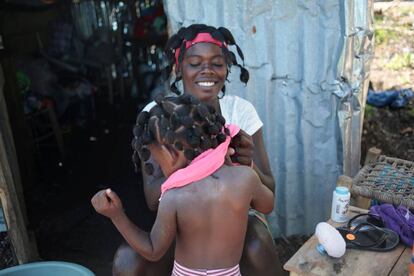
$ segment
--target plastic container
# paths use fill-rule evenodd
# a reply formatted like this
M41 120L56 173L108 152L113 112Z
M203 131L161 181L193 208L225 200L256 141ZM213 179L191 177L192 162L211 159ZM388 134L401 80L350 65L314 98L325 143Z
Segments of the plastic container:
M94 273L88 269L80 265L72 263L67 262L51 261L46 261L44 262L37 262L24 264L0 270L0 275L15 276L94 276Z
M346 222L348 219L347 213L349 208L350 198L350 193L348 188L346 187L336 187L336 188L333 193L332 205L331 214L331 219L336 222L341 223Z

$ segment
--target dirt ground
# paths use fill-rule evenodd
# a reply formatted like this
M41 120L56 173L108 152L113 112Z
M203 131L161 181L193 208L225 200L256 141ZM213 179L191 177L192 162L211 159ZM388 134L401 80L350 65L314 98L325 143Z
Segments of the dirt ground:
M375 10L375 54L372 63L370 77L373 87L376 91L392 89L401 89L410 88L414 90L414 2L398 6L384 7L378 6ZM365 110L364 124L362 136L361 155L364 157L368 149L374 146L381 149L383 154L391 157L395 157L413 161L414 159L414 141L413 137L414 127L414 98L407 105L399 109L392 109L388 107L382 108L378 108L371 106L367 106Z

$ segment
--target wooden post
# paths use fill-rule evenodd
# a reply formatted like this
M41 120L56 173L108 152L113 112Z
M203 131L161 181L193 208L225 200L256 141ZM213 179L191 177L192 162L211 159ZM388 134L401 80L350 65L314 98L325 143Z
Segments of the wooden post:
M382 150L375 147L373 147L368 150L365 160L364 165L369 165L367 164L372 163L376 161L379 157L382 151Z
M365 160L364 165L369 165L367 164L373 163L377 160L381 153L381 149L380 149L373 147L368 150ZM371 205L371 200L372 199L361 196L357 195L359 196L355 196L353 200L354 201L352 204L357 207L365 209L369 209Z
M3 87L5 82L2 67L0 64L0 199L1 199L9 235L12 243L13 248L19 263L25 263L33 260L37 258L37 252L34 251L29 239L25 223L24 214L25 210L21 205L16 191L17 187L21 187L21 183L16 153L8 116L7 109L3 93Z

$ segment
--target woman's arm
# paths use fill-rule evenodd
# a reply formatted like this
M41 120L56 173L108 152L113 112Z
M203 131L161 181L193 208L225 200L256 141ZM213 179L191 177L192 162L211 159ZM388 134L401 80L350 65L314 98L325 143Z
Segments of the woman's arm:
M253 157L254 162L253 167L256 172L259 176L263 184L267 186L274 194L275 192L275 182L271 171L268 157L265 145L264 146L262 127L253 135L254 150Z
M259 176L263 184L267 187L274 193L275 191L275 183L270 167L268 158L263 139L263 133L261 127L253 136L248 135L247 133L241 130L238 136L235 137L231 144L235 151L235 156L232 160L239 163L243 165L251 166L253 160L253 168Z
M272 191L261 182L259 177L258 174L252 171L252 175L250 181L249 179L249 184L252 185L253 190L252 195L251 207L256 210L264 214L268 214L273 210L274 206L274 195Z

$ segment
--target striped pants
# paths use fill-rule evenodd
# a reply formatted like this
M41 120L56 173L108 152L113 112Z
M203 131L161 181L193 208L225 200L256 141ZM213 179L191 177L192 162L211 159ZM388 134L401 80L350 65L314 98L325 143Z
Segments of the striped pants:
M233 266L235 267L220 269L193 269L187 268L179 264L175 261L174 260L174 265L172 273L172 276L226 276L241 276L240 272L239 265Z

